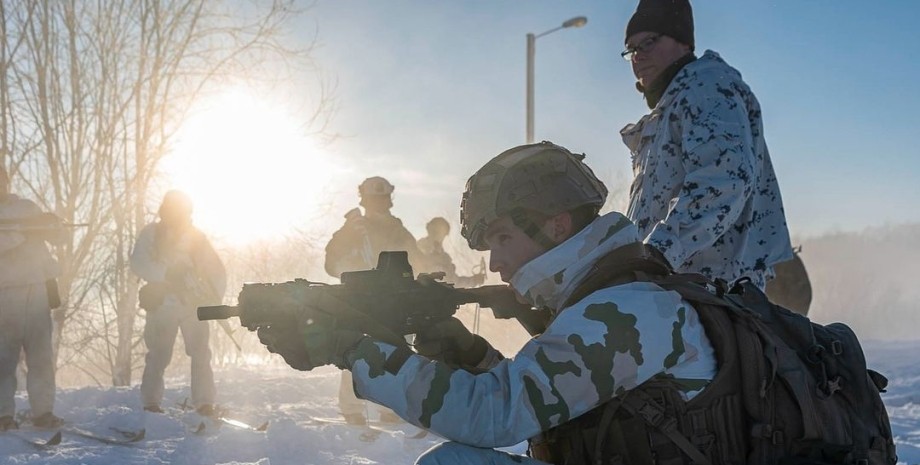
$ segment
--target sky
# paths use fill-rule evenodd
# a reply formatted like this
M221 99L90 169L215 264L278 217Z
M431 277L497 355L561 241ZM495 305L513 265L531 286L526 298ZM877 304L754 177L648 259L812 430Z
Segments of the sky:
M628 191L632 168L618 130L648 112L627 62L621 59L625 26L636 5L635 1L527 1L317 0L293 25L291 37L305 44L316 36L319 46L312 55L325 76L334 80L336 111L326 131L340 136L310 156L324 160L305 180L323 187L305 194L304 204L324 205L295 215L320 215L331 220L357 204L356 185L366 177L382 175L396 185L394 213L419 237L431 216L446 216L457 230L459 200L467 178L493 156L525 140L525 34L551 30L570 17L585 15L589 21L584 27L559 30L536 40L536 140L550 140L587 155L586 161L620 200ZM912 139L919 119L913 113L920 103L920 87L912 83L920 68L914 57L920 56L916 19L920 17L920 1L795 0L770 1L700 0L693 2L697 55L710 48L739 70L762 104L765 134L783 194L788 221L794 238L920 221L920 208L913 207L920 190L915 178L920 169L920 151ZM294 108L308 100L316 76L304 74L287 86L272 90L277 105Z

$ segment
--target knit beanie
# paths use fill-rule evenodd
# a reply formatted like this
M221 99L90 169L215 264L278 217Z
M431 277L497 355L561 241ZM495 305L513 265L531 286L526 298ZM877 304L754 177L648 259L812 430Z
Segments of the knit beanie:
M690 46L691 50L695 49L694 36L694 30L691 5L688 0L640 0L635 12L629 21L626 30L626 40L633 35L640 32L654 32L666 35L680 42Z

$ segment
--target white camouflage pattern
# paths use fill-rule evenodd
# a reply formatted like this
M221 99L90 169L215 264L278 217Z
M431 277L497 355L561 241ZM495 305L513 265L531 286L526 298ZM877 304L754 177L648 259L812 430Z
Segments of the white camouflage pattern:
M627 215L637 226L644 241L660 249L677 271L699 273L731 282L743 276L750 277L762 290L772 274L772 265L792 258L792 252L780 191L764 138L760 105L738 71L726 64L716 52L706 51L703 56L687 65L678 72L654 109L636 123L627 125L620 133L631 152L634 176Z
M647 282L636 282L598 290L570 307L561 310L543 334L533 338L514 357L501 361L485 373L473 374L412 354L395 375L385 372L384 361L396 348L367 338L347 355L354 374L356 392L363 397L389 407L406 420L456 442L472 446L492 448L513 445L581 415L662 372L704 386L716 373L715 355L694 309L677 294ZM511 281L516 290L534 302L560 303L597 260L615 248L638 241L637 229L620 213L612 213L599 218L580 233L521 268ZM699 391L687 392L688 399Z

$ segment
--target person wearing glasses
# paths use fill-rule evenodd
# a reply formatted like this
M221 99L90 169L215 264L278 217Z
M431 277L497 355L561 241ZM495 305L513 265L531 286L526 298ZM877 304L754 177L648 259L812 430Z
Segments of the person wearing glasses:
M645 242L659 249L677 271L698 273L730 283L746 276L762 289L773 275L773 266L793 257L780 190L765 141L760 104L738 71L729 65L715 51L707 50L699 57L695 56L694 29L691 5L687 0L641 0L626 28L624 58L631 63L637 90L643 94L650 111L637 122L621 129L622 139L631 152L634 179L631 187L627 217L637 225Z

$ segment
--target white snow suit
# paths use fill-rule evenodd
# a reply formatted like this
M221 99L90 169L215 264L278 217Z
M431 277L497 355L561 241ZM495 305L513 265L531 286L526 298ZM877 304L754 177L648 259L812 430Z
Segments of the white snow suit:
M6 230L0 232L0 416L11 416L15 414L16 368L23 350L28 368L26 382L29 402L34 417L53 411L56 383L52 347L52 323L49 304L47 282L60 276L60 268L47 248L48 232L40 233L24 231ZM42 214L41 209L33 202L10 194L0 204L0 221L7 223L4 228L16 229L16 220L23 220Z
M634 176L627 215L637 226L645 242L658 248L678 272L694 272L731 282L743 276L749 277L762 289L773 274L772 265L793 258L780 191L764 138L760 104L738 72L723 61L716 52L706 51L703 56L683 67L675 76L651 113L620 130L623 140L631 152Z
M616 248L638 241L637 228L620 213L610 213L600 218L568 240L523 266L512 278L510 285L533 304L540 302L557 313L544 333L530 340L514 357L499 361L484 373L475 374L412 354L394 375L384 369L385 360L396 350L393 346L366 338L347 354L359 396L392 408L406 420L455 442L434 448L419 459L419 464L521 463L521 457L487 449L512 446L603 405L622 390L631 390L661 372L697 385L708 383L716 373L715 353L692 306L675 293L648 282L636 282L600 289L568 307L560 308L597 261ZM683 391L688 399L703 391Z
M209 335L208 323L197 319L197 306L220 304L226 287L226 273L221 260L204 234L192 226L180 231L168 228L161 221L147 225L139 234L130 258L131 270L150 285L159 286L163 289L159 305L147 309L144 337L147 350L141 388L143 406L159 406L164 393L164 372L171 359L177 332L181 329L186 351L191 360L191 401L196 407L214 403L216 395L212 370L210 364L211 354L208 343ZM168 277L181 275L179 282Z

